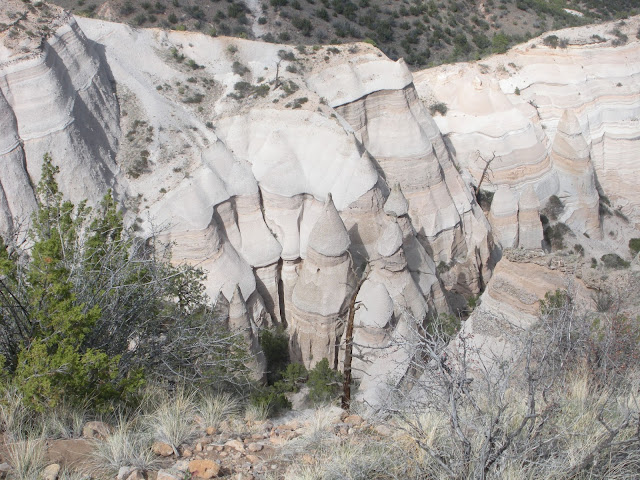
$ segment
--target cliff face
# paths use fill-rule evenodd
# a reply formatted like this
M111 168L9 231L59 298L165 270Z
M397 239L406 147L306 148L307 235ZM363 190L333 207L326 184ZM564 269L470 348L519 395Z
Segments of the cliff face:
M35 203L33 185L39 179L41 160L44 152L54 153L54 163L61 168L60 183L64 192L75 201L87 198L94 200L114 186L118 169L114 161L120 135L118 103L107 66L100 58L98 49L83 33L74 18L53 6L27 7L21 2L9 0L0 15L5 17L1 22L9 26L0 35L0 160L3 164L1 201L4 206L0 227L5 233L12 225L12 219L26 220ZM42 28L43 24L48 28L36 37L31 29Z
M60 187L70 199L97 202L108 188L114 189L143 236L158 231L163 239L174 242L173 261L194 263L207 270L206 290L212 298L219 298L233 328L242 331L257 356L256 371L265 369L256 338L259 330L279 323L289 328L292 356L310 367L325 357L339 367L347 311L361 271L369 271L356 300L367 307L356 314L355 333L364 390L382 396L386 379L403 377L410 357L393 347L435 315L452 312L452 301L481 291L492 276L496 248L519 247L540 250L543 243L539 211L550 195L560 196L566 205L561 220L597 241L600 233L597 180L606 193L614 178L597 165L615 160L597 148L592 129L586 130L580 103L563 106L564 121L554 123L519 96L505 93L510 78L473 80L465 70L456 77L446 69L475 69L479 66L456 66L412 75L401 60L393 63L368 44L303 49L190 33L132 29L123 25L71 17L45 6L49 26L39 43L2 31L0 57L0 161L0 229L10 232L15 217L26 216L35 206L33 186L38 180L42 155L49 151L60 168ZM472 192L483 164L471 154L476 148L485 159L498 152L485 187L497 190L487 221ZM449 100L450 114L433 119L421 97L426 90ZM635 214L637 187L610 197L622 203L630 216ZM44 12L11 0L11 7L28 13L23 22ZM616 122L601 121L600 138L621 130ZM638 89L627 90L628 104L638 103Z
M471 64L461 64L439 67L418 73L415 82L420 96L427 102L444 101L450 109L445 117L435 116L436 123L450 141L460 165L468 169L477 185L487 160L496 157L483 187L494 190L501 185L509 185L521 192L525 185L533 185L543 207L552 194L568 200L566 218L579 233L600 236L598 215L594 193L594 174L601 189L622 212L640 226L638 189L635 185L640 111L640 43L630 39L625 45L615 46L614 27L622 29L631 39L635 39L640 20L635 16L623 25L604 24L550 32L567 41L567 48L553 48L545 45L541 36L515 48L504 55L499 55Z

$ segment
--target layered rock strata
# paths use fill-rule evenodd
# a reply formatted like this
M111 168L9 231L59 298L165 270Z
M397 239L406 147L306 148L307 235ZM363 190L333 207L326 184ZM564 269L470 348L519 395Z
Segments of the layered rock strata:
M596 187L594 170L590 160L589 148L582 134L582 130L575 114L566 109L558 125L551 152L551 159L558 176L558 190L557 195L564 204L564 211L560 220L571 226L578 233L584 233L594 238L601 238L599 211L599 195Z
M415 74L415 83L422 99L430 105L438 101L445 101L449 108L447 115L434 117L438 126L449 139L461 165L467 168L478 184L486 159L495 158L487 185L507 184L519 189L524 184L533 185L542 204L559 190L550 155L564 112L570 110L575 113L600 185L616 207L640 226L640 197L634 183L637 167L634 160L637 149L640 109L640 43L635 38L640 22L640 17L631 17L622 25L610 23L546 33L566 39L569 47L558 50L544 44L543 37L535 38L503 55L494 56L477 63L442 66ZM612 33L616 28L628 39L623 46ZM594 230L582 220L580 229Z
M0 200L4 208L0 220L0 228L5 232L12 227L12 218L26 221L35 204L34 186L39 179L43 154L52 151L54 164L60 167L59 182L63 191L75 202L85 199L95 202L110 188L117 187L115 179L118 171L114 161L120 135L119 120L120 111L108 69L92 42L88 40L74 19L57 7L42 4L37 7L26 8L22 2L7 0L0 11L0 21L6 26L0 34L0 158L3 165ZM42 29L41 34L32 38L24 32Z
M348 252L350 241L348 233L329 194L321 214L311 231L305 259L292 292L291 306L286 318L289 322L290 348L293 360L311 367L324 358L329 360L330 366L338 367L338 355L345 324L347 310L355 284L355 280L351 259Z

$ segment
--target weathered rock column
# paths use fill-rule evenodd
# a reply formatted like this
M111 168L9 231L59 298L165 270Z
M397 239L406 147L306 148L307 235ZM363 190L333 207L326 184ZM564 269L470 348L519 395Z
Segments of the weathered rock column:
M309 369L324 358L328 358L330 366L336 367L338 362L339 348L349 303L355 284L355 280L350 257L347 251L350 244L349 236L329 193L322 213L315 224L310 234L305 258L292 294L290 314L287 310L287 320L289 325L291 360L304 363Z

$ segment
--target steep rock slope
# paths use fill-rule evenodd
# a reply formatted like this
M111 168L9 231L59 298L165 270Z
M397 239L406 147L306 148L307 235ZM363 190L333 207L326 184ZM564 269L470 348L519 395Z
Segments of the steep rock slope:
M265 367L257 343L258 330L281 323L290 329L292 356L310 366L327 356L335 367L342 361L341 345L346 314L358 273L370 263L370 284L384 286L394 310L394 320L383 326L387 339L409 322L420 326L429 315L451 311L433 260L457 263L467 281L451 282L451 286L477 291L490 273L487 267L491 247L486 220L474 210L473 198L452 165L433 121L418 100L405 64L384 59L372 46L357 46L354 51L327 49L301 54L293 49L233 39L214 39L197 34L132 29L123 25L73 18L49 8L49 32L42 47L30 45L31 54L19 56L20 45L10 44L5 49L3 96L7 110L3 140L14 168L2 171L4 228L9 231L13 216L34 209L33 189L16 197L11 188L18 173L28 187L37 182L42 155L49 150L61 168L60 184L69 199L97 202L108 188L114 188L141 236L155 235L172 244L173 260L200 265L207 271L206 290L218 302L231 328L240 332L257 355L255 368L259 376ZM347 106L340 111L336 98L353 105L381 91L391 91L390 101L398 101L393 114L414 132L406 140L413 148L380 150L392 138L375 139L383 125L364 121L358 130L351 125ZM351 81L333 95L317 80L332 75L332 68L344 68ZM431 202L440 206L443 218L420 209ZM416 177L401 168L405 158ZM44 109L51 114L36 118L35 111ZM369 78L354 63L371 70ZM392 188L394 193L385 212L385 204ZM34 82L45 85L43 97Z
M127 26L88 19L74 19L55 9L48 9L48 31L39 44L5 34L0 67L1 151L8 167L0 172L0 227L10 231L14 217L30 213L35 204L32 186L38 179L42 153L50 151L61 168L60 183L67 197L97 202L108 188L114 188L141 236L155 235L172 244L173 261L199 265L208 272L205 288L233 329L241 332L255 353L258 376L265 370L257 339L260 329L280 324L288 328L292 356L309 367L326 357L335 368L342 362L346 314L358 281L363 281L356 301L363 305L355 317L356 363L368 400L383 398L387 379L402 380L411 356L397 346L435 315L451 312L451 300L463 300L462 294L479 293L490 279L495 261L494 237L502 248L517 246L539 250L542 245L541 205L552 195L561 195L567 207L560 218L578 232L599 237L598 183L607 191L600 177L591 133L585 130L579 107L564 105L564 119L544 129L531 104L519 104L489 79L466 83L450 95L461 109L477 103L474 92L486 89L472 122L458 121L456 112L434 120L417 93L455 87L449 81L427 83L428 72L420 75L417 90L404 61L391 62L370 44L304 49L182 32L133 29ZM496 135L489 148L514 146L493 165L489 187L501 186L487 221L472 192L482 166L469 153L477 138L489 138L488 129ZM638 95L631 90L628 102L635 105ZM453 124L468 133L452 134ZM632 199L637 189L619 194ZM455 99L466 91L468 102ZM604 122L603 133L613 124Z
M567 48L555 48L541 37L514 48L506 54L492 57L479 62L440 67L415 74L416 85L422 99L429 104L443 100L449 108L446 116L435 116L436 122L449 141L460 165L468 170L477 186L487 161L495 158L483 186L494 191L499 185L507 184L521 192L525 185L533 185L542 206L552 194L570 198L566 218L579 233L600 236L592 179L567 178L567 170L580 170L579 175L595 174L601 194L606 194L615 206L638 225L640 200L637 185L637 157L640 110L640 44L636 39L640 18L634 17L623 22L563 30L551 33L567 43ZM559 142L570 122L571 136L583 144L560 147ZM627 38L622 44L614 33L615 29Z
M5 233L12 227L12 219L26 220L35 203L33 184L39 178L41 160L44 153L55 152L54 163L61 168L60 183L64 191L75 201L87 198L94 200L116 185L117 166L114 162L119 138L119 108L107 66L100 58L99 49L87 39L74 19L56 7L46 6L26 8L22 2L8 0L0 13L0 22L13 25L0 33L0 157L3 166L1 202L4 206L0 227ZM40 27L43 22L50 27L34 40L32 30Z

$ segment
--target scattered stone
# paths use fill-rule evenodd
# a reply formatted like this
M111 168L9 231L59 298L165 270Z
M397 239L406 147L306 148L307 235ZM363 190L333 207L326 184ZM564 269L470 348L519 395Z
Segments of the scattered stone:
M61 468L59 464L53 464L48 465L44 470L43 469L42 476L43 480L57 480L59 473Z
M221 468L218 464L210 460L194 460L189 463L188 469L190 473L194 476L198 478L206 479L210 479L215 477L219 475Z
M195 448L196 453L197 452L202 452L203 450L203 446L201 442L198 442Z
M97 421L90 421L85 424L82 431L82 435L84 438L97 439L104 439L112 433L113 429L111 426L103 422Z
M262 444L254 443L250 443L247 448L251 452L258 452L262 450L264 448Z
M250 463L254 464L260 462L260 458L258 456L249 454L249 455L246 456L246 458Z
M117 477L117 480L127 480L129 476L135 469L134 467L130 466L121 466L119 470Z
M214 435L219 432L218 431L217 428L213 427L208 427L205 432L206 432L206 434L210 436Z
M349 415L344 419L344 423L345 423L351 426L356 426L361 425L364 421L364 420L361 416L357 415Z
M283 445L287 443L287 439L283 437L273 436L270 438L270 442L273 444L278 446Z
M152 452L156 455L160 456L165 457L171 456L174 452L172 446L166 443L162 442L155 442L152 446Z
M11 472L12 467L7 463L4 463L0 464L0 479L5 477L10 470Z
M146 480L145 476L140 470L136 469L134 471L130 473L126 480Z
M240 452L244 452L244 445L241 441L237 440L230 440L225 443L225 446L232 448L237 451Z
M379 425L374 428L375 432L382 436L383 436L387 437L392 435L392 431L391 430L388 426L384 425Z
M183 451L182 456L185 458L189 458L193 456L193 452L190 449L186 448Z
M308 454L304 454L302 457L303 464L304 463L310 465L314 463L314 460L312 456Z
M181 472L175 471L172 469L164 470L166 469L162 469L157 472L157 475L156 480L182 480L183 476Z
M235 476L235 480L254 480L255 478L252 474L244 473L239 473Z

